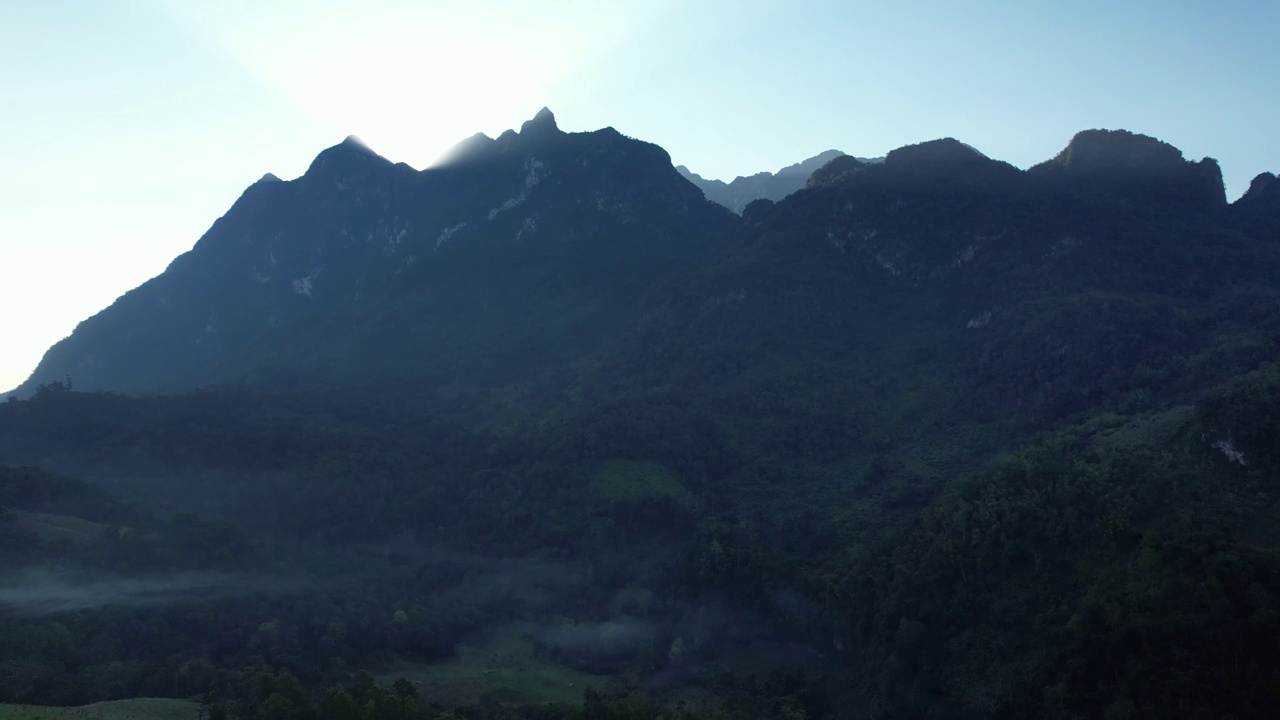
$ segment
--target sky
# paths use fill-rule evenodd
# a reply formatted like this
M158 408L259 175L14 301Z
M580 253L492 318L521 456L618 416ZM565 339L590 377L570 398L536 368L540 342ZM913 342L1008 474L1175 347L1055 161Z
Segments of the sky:
M479 131L495 136L549 106L568 132L606 127L661 145L679 163L708 178L726 179L784 167L830 148L873 157L903 145L950 135L1022 168L1052 157L1083 128L1124 128L1170 141L1192 159L1218 158L1232 200L1262 171L1280 172L1280 78L1274 51L1280 4L1266 0L1109 0L990 2L595 0L361 0L0 0L0 350L0 390L21 384L49 346L190 248L246 187L268 171L286 179L300 175L318 152L353 133L390 160L425 168L456 142Z

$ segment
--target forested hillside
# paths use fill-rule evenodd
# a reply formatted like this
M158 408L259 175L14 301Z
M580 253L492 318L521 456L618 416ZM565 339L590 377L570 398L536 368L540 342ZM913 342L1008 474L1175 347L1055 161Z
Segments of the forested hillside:
M659 149L608 130L566 135L545 112L517 132L465 142L450 166L417 174L349 142L324 152L302 179L254 185L187 255L59 343L0 414L1 702L72 704L141 696L196 698L216 714L250 718L504 718L1275 717L1280 618L1275 489L1280 463L1280 212L1270 175L1228 205L1216 164L1131 132L1083 131L1055 158L1024 172L950 138L898 149L876 164L836 157L786 200L753 202L739 218L703 199Z

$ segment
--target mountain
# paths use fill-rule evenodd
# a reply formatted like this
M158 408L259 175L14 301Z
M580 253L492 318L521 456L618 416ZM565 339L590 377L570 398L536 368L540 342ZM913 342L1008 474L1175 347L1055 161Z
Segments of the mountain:
M1089 130L1077 134L1058 156L1028 170L1076 193L1117 196L1134 194L1171 202L1187 202L1221 206L1226 204L1221 171L1214 159L1207 158L1195 163L1187 162L1179 150L1154 138L1121 130Z
M1255 177L1246 192L1235 204L1255 235L1262 237L1280 237L1280 178L1270 173L1262 173Z
M707 717L1275 717L1280 652L1280 559L1276 555L1280 309L1277 180L1264 173L1238 202L1226 203L1217 165L1135 132L1084 130L1053 159L1024 171L951 137L898 148L877 163L833 156L781 199L754 199L740 217L703 197L659 148L613 132L562 133L545 109L516 132L465 139L441 166L419 172L387 161L353 138L322 152L300 179L258 181L184 256L51 349L23 391L32 399L0 404L0 465L44 467L10 474L17 516L0 515L0 538L19 556L33 537L32 513L147 529L76 547L86 563L251 570L292 565L329 580L311 599L245 599L220 605L222 644L186 615L58 617L21 637L63 637L13 672L0 662L0 688L21 701L94 686L104 695L213 692L215 668L243 673L245 716L277 680L253 681L263 666L287 667L315 688L364 683L347 670L448 662L458 644L486 636L524 648L529 662L624 678L623 697L588 694L578 717L658 716L639 693L695 687L717 699ZM184 515L94 515L94 496L68 480L44 498L32 490L47 471L88 479L170 511L193 510L234 528ZM126 646L154 676L119 685L114 628L140 628L167 627ZM477 704L468 717L526 712Z
M813 172L830 161L845 154L835 150L829 150L801 162L781 169L775 173L763 172L747 177L739 177L728 183L718 180L708 180L694 173L682 165L675 168L679 173L703 191L707 198L728 208L735 213L742 214L746 206L755 200L762 199L777 201L804 187L805 183ZM864 158L861 162L877 162Z
M69 374L79 388L137 392L173 391L280 370L282 376L310 379L361 376L423 379L461 365L502 373L535 373L558 356L568 335L603 344L656 276L668 274L714 252L737 223L680 177L661 148L624 137L611 128L580 134L562 133L546 109L520 128L493 139L479 136L462 143L446 166L419 171L383 159L354 137L320 153L302 177L285 183L267 178L252 185L194 246L157 277L128 293L52 348L18 394L29 395L38 384Z
M743 219L706 200L675 171L663 150L612 131L564 134L546 109L516 132L469 138L442 167L418 172L380 157L353 137L321 153L301 179L254 184L189 252L50 350L20 395L69 376L77 389L141 393L181 392L216 383L311 392L315 388L420 398L471 427L559 428L526 441L570 457L658 458L707 493L747 466L789 457L788 480L747 491L724 489L723 500L765 511L786 496L803 507L832 507L829 494L865 484L878 489L856 503L870 516L898 517L888 502L924 503L937 489L918 478L959 473L1032 436L1104 412L1193 401L1197 393L1268 361L1280 330L1275 279L1280 273L1265 175L1241 201L1227 206L1213 161L1192 162L1157 139L1120 131L1080 132L1057 158L1024 172L951 137L898 148L877 164L840 155L813 172L805 188L775 203L756 200ZM682 453L703 441L736 452L694 465ZM905 470L927 454L930 469Z

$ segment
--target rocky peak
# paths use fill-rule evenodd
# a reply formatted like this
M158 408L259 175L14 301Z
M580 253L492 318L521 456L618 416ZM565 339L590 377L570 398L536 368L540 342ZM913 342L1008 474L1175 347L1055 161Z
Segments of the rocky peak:
M477 133L456 144L445 153L441 157L432 167L440 168L472 162L493 147L497 141L483 133Z
M1271 173L1264 172L1255 177L1251 182L1248 189L1238 202L1248 204L1262 202L1280 202L1280 177Z
M562 133L556 123L554 115L548 108L543 107L534 117L522 124L519 134L524 139L546 137Z
M1280 239L1280 177L1272 173L1264 172L1253 179L1247 191L1231 207L1234 214L1265 237Z
M1052 159L1031 168L1029 172L1063 184L1067 188L1083 194L1133 197L1140 196L1201 204L1225 205L1225 195L1220 168L1215 160L1207 158L1197 162L1188 161L1178 148L1152 137L1123 130L1092 129L1077 133L1064 150Z
M351 135L338 144L319 153L306 172L305 176L328 175L340 176L347 175L362 175L375 168L392 166L391 162L376 153L357 136Z
M810 176L833 159L845 155L837 150L828 150L818 155L780 169L776 173L760 172L750 176L739 176L731 182L703 178L683 165L676 168L677 172L700 189L708 199L725 207L736 213L743 214L747 205L755 200L764 199L776 202L805 187Z

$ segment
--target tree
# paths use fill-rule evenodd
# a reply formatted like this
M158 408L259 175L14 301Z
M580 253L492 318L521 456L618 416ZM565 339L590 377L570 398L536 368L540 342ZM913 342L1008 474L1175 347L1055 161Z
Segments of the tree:
M419 697L419 693L415 686L405 678L401 677L396 680L392 686L393 692L399 697L403 699L410 699L417 700Z
M360 720L361 716L359 708L350 694L342 687L330 689L321 702L319 708L319 720Z

